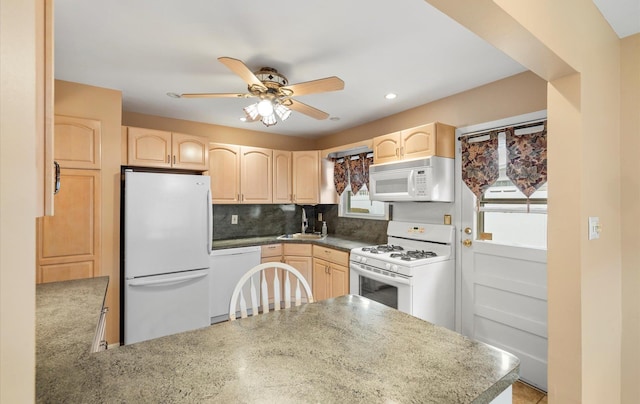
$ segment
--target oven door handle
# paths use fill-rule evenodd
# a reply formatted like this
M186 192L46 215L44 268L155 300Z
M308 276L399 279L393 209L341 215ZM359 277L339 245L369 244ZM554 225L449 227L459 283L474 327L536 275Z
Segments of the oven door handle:
M412 280L399 276L395 277L391 277L379 274L375 272L360 268L356 266L351 266L350 270L369 278L385 283L389 284L393 284L410 285Z

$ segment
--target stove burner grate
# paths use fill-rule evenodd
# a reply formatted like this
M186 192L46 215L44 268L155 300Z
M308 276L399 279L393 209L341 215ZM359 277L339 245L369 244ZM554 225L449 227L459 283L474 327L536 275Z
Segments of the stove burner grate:
M396 251L404 251L403 247L394 245L377 245L379 246L368 247L364 247L363 246L362 251L366 251L370 252L374 254L382 253L386 253Z
M436 253L431 251L417 250L410 250L412 251L407 251L403 253L399 253L391 254L391 258L400 258L401 260L410 261L429 258L436 257L437 255Z

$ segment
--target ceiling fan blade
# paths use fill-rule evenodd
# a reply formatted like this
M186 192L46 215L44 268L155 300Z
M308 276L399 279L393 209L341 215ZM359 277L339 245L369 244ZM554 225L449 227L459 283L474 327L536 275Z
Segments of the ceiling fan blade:
M291 99L292 104L287 107L298 112L309 116L316 119L321 120L328 118L329 114L325 112L295 100Z
M297 96L309 94L341 90L344 89L344 81L335 76L325 78L291 85L283 87L283 89L287 89L293 92L293 95Z
M180 98L248 98L253 96L252 94L244 93L186 93L184 94L180 94Z
M266 88L263 84L247 66L240 60L228 57L221 57L217 59L233 72L240 77L250 86L258 86L266 90Z

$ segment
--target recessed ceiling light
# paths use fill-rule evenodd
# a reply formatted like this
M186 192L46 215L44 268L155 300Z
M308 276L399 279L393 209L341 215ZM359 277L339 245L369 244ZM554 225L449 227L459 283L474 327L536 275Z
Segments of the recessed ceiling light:
M329 120L334 121L339 121L340 119L340 117L334 116L333 116L329 118Z
M394 99L397 97L397 94L393 93L389 93L385 95L385 98L389 100Z
M181 95L173 92L169 92L167 93L166 94L166 95L172 98L181 98Z

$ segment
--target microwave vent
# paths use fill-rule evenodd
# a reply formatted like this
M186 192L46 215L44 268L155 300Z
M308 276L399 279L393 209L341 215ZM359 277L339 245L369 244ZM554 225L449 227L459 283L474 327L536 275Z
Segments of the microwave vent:
M401 161L370 166L370 172L376 173L392 171L405 169L424 168L432 168L432 156L427 158L405 161Z

